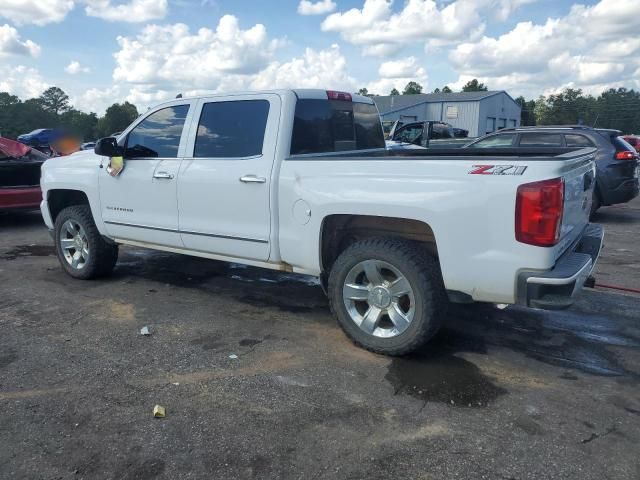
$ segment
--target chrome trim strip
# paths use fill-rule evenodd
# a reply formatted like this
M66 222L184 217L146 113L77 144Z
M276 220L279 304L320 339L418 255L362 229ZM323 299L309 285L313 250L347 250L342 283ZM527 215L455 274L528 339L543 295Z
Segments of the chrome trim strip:
M143 225L120 222L108 221L103 222L112 225L129 227L146 229L173 233L193 235L235 240L268 244L268 240L250 238L208 233L192 231L188 231Z

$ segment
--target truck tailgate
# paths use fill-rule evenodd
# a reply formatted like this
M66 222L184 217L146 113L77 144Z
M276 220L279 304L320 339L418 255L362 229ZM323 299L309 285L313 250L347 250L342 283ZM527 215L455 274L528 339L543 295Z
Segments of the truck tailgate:
M556 249L556 258L559 256L577 240L589 222L593 192L595 187L595 167L593 150L585 148L585 156L564 160L561 167L560 174L564 182L564 204L560 240ZM562 155L556 159L561 160Z

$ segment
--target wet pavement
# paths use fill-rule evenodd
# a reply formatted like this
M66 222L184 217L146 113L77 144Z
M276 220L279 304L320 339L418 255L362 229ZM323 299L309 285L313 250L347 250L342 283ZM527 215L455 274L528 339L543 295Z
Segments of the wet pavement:
M573 308L559 312L481 305L453 307L442 331L422 350L408 357L391 359L354 348L335 323L316 279L140 249L123 249L113 278L91 282L76 281L61 273L50 240L37 215L0 215L0 478L73 479L277 478L566 479L640 479L640 295L599 288L585 292ZM597 218L607 229L606 247L596 275L599 284L640 288L640 200L627 206L602 209ZM167 418L155 420L151 413L155 404L166 406ZM149 338L138 334L143 325L151 329Z

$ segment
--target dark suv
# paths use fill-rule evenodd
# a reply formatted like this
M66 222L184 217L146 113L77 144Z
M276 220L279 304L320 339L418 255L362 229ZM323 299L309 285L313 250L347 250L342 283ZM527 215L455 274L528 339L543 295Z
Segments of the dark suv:
M582 126L538 126L536 127L523 127L512 129L504 129L488 135L468 144L463 148L499 148L503 147L514 148L540 149L564 147L573 147L578 148L597 147L596 164L597 169L596 186L592 209L593 214L599 207L628 202L639 194L638 165L638 155L634 148L622 138L622 131L609 129L598 129Z

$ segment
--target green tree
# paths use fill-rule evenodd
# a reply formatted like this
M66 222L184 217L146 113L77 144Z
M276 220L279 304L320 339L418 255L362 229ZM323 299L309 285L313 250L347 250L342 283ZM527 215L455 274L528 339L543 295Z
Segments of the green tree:
M63 91L59 89L55 90L50 89L41 96L23 101L16 96L5 92L0 92L0 136L14 139L19 135L40 128L62 128L71 132L85 141L108 135L125 128L138 117L138 112L135 106L127 102L112 105L100 120L95 113L86 113L72 108Z
M61 114L59 123L64 129L69 131L83 141L87 141L95 139L96 129L99 120L96 114L92 112L88 114L75 109L71 109Z
M367 88L360 88L357 93L357 94L369 97L374 97L377 95L369 92Z
M52 113L56 116L70 109L69 98L67 94L61 89L57 87L50 87L42 93L42 94L38 99L44 110Z
M96 138L100 138L108 136L113 133L122 131L134 121L139 115L136 107L132 104L126 101L122 104L116 103L110 106L106 111L104 116L98 120L96 131Z
M597 99L590 95L585 96L580 89L568 88L559 93L550 95L547 97L540 97L536 103L535 111L537 124L546 125L566 125L581 124L592 125L599 115L599 111Z
M545 97L541 95L535 102L534 111L535 118L536 120L536 124L540 125L549 124L549 119L551 115L551 112Z
M605 90L595 101L595 109L596 117L591 125L597 122L597 126L605 128L612 128L620 130L627 134L640 133L640 92L623 88Z
M444 86L442 90L442 93L452 93L452 91L450 87L446 86Z
M465 92L488 91L488 87L478 81L477 79L473 79L468 82L462 87L462 91Z
M441 91L440 89L436 87L433 91L432 93L440 93Z
M422 93L423 87L418 83L414 81L410 81L405 87L402 93L403 95L418 94Z
M16 96L10 94L6 92L0 92L0 107L6 107L14 105L20 103L20 99Z
M396 88L392 88L391 92L390 90L390 95L393 96L400 95L400 93Z
M535 108L535 101L533 100L528 101L522 96L518 96L515 100L517 104L521 107L521 119L520 124L523 126L536 126Z

